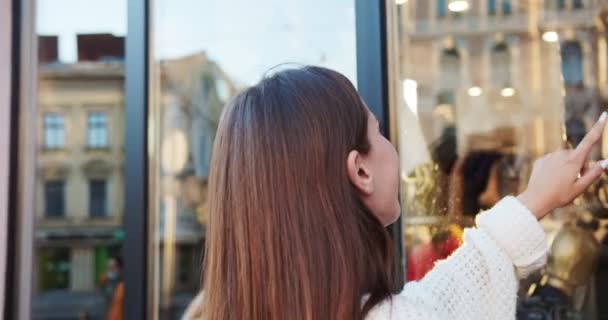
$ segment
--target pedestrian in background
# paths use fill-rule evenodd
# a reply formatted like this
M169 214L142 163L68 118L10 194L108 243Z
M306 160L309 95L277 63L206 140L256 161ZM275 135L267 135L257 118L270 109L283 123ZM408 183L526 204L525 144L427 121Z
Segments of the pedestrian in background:
M102 279L104 293L108 299L108 306L106 320L123 320L124 290L124 282L122 276L122 270L123 266L122 259L118 256L114 256L108 262L108 269L103 280Z

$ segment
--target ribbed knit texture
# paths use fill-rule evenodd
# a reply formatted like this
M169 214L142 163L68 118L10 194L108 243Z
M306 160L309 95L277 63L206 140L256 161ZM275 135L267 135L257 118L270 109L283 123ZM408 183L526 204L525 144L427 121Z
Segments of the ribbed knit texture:
M515 198L507 197L490 210L479 214L476 220L477 228L465 230L463 245L448 258L437 263L434 268L420 281L407 283L402 292L372 309L366 320L401 320L426 319L472 320L476 319L511 320L515 319L518 280L543 266L546 262L548 249L546 235L533 214Z

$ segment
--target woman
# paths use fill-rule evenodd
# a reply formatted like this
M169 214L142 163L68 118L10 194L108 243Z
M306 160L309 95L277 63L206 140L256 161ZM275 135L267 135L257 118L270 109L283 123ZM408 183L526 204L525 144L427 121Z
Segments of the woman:
M593 144L599 139L604 126L605 115L576 150L553 153L537 161L528 189L517 198L504 198L494 208L477 216L477 228L466 231L463 245L451 257L440 263L420 282L408 283L400 294L391 294L391 241L384 227L396 221L400 214L398 156L391 143L381 135L378 123L348 80L339 73L319 67L303 67L279 72L237 95L224 110L214 145L209 186L209 210L203 291L185 317L196 319L308 319L514 319L517 279L539 268L545 261L547 246L545 235L537 221L553 209L569 203L602 173L602 164L594 164L578 179L579 173Z

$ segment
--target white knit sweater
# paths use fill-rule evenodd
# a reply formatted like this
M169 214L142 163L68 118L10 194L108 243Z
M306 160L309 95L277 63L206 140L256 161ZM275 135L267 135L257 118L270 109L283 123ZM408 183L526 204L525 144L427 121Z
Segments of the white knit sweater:
M440 262L420 281L407 283L401 293L373 308L365 320L406 320L417 319L432 320L436 319L465 320L485 319L510 320L515 319L516 303L516 295L519 279L540 268L545 264L548 250L546 235L534 216L515 198L507 197L490 210L480 214L476 220L477 228L465 230L463 245L448 258Z

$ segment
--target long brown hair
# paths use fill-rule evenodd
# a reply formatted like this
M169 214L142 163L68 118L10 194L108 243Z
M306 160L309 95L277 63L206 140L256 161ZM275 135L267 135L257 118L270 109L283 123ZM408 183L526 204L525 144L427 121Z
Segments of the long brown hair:
M368 111L355 89L346 77L334 71L318 67L305 67L280 71L240 93L227 105L220 122L213 151L209 184L209 211L206 250L204 265L202 319L218 320L319 319L363 319L372 307L391 295L391 245L389 236L380 222L363 204L354 186L350 184L346 170L347 155L352 149L366 154L371 149L367 137Z

